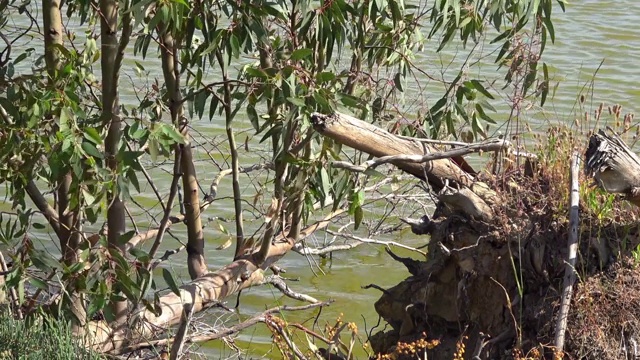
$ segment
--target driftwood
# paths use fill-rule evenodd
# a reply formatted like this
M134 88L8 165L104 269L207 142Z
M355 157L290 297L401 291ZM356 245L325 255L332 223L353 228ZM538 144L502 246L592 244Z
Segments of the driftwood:
M491 206L499 201L496 194L485 184L476 180L472 170L459 155L482 150L495 151L506 145L493 142L464 151L456 151L440 156L435 149L427 143L404 137L397 136L376 126L348 115L338 113L327 115L315 113L311 118L315 130L323 135L349 147L359 150L379 158L363 166L353 166L354 171L363 171L364 167L376 166L385 163L391 163L406 172L428 182L431 187L439 196L440 201L453 211L463 213L475 218L487 221L492 219L494 214ZM350 167L342 162L337 162L337 167Z
M640 206L640 160L614 131L609 128L609 133L602 130L591 136L588 148L585 155L586 160L585 171L588 175L594 178L598 186L611 193L617 193L624 194L631 203Z

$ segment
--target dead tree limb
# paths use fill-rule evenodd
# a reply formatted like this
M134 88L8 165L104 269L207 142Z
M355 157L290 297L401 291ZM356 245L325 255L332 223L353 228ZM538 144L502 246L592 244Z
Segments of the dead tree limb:
M449 154L444 158L436 157L425 162L422 157L438 152L428 144L400 137L376 126L348 115L337 113L330 115L314 113L311 118L315 130L325 136L345 145L372 155L381 159L373 161L389 162L404 171L428 182L434 191L440 195L440 200L453 210L484 220L491 220L494 215L491 205L499 202L496 194L485 184L477 181L472 174L464 170L461 166L469 168L464 159L460 157L460 153Z
M185 342L188 329L190 323L193 315L193 307L190 305L186 305L183 310L182 320L180 324L172 345L170 353L170 360L175 360L179 359Z
M577 256L578 240L579 214L579 165L580 159L578 154L573 154L571 161L571 184L569 224L568 251L568 256L565 265L565 273L560 308L556 325L555 340L555 350L561 352L564 346L566 329L571 298L573 290L573 285L576 280L575 265Z
M509 142L502 139L494 139L479 143L468 144L464 146L446 151L419 155L404 154L398 155L389 155L367 161L360 165L356 165L345 162L339 161L332 162L332 166L339 168L346 168L352 171L363 172L370 168L374 168L384 164L397 162L414 163L425 163L431 161L445 159L449 159L458 157L473 153L487 151L496 151L509 148L511 145Z
M613 130L609 128L609 133L602 130L591 136L585 156L586 160L585 171L588 175L594 178L598 186L611 193L618 193L626 195L628 200L635 205L640 206L640 160Z
M423 155L428 151L433 150L432 146L401 138L383 129L348 115L339 113L328 115L314 113L311 118L315 130L323 135L350 147L372 155L378 158L397 155ZM460 169L452 159L438 159L425 164L396 160L390 162L402 170L428 182L437 193L445 187L445 179L462 184L470 184L472 180L470 175Z
M122 353L133 343L141 339L149 338L180 322L185 305L192 305L194 314L200 312L209 305L243 289L263 283L264 279L264 271L281 258L294 246L294 241L287 239L283 234L275 238L267 256L260 266L256 266L255 253L245 255L219 270L204 275L180 287L179 294L169 293L160 297L159 302L161 312L157 314L143 307L136 310L129 316L129 325L114 330L106 321L91 321L87 327L87 332L91 346L95 350L107 353L118 354ZM324 228L336 217L342 214L346 210L340 209L333 212L323 219L303 229L298 240L302 240L320 229Z
M264 284L271 284L280 291L286 296L296 300L303 301L311 303L319 303L320 301L311 296L301 293L293 291L286 283L282 277L278 275L272 275L265 277Z
M269 309L264 312L233 326L215 333L203 335L199 335L188 337L185 341L185 343L197 343L220 339L237 333L256 324L265 322L267 317L272 315L281 313L287 311L301 311L319 307L329 306L334 301L329 301L309 304L301 306L282 306ZM133 344L122 349L121 353L127 353L144 349L167 345L171 342L172 338L166 338L146 342L142 342L137 344Z

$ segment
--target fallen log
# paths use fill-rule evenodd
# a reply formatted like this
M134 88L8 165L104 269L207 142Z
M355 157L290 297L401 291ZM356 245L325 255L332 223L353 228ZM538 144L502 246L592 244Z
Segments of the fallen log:
M397 136L374 125L345 114L337 113L329 115L313 113L311 119L314 129L324 136L332 139L342 144L380 158L374 165L388 162L409 173L429 183L434 192L439 195L439 200L453 212L462 213L472 217L486 221L491 220L495 214L491 207L499 201L496 193L485 184L476 180L474 175L464 170L459 164L466 164L465 160L459 157L460 152L452 152L448 157L438 156L429 156L438 151L429 144L404 137ZM345 167L343 163L339 163L338 167ZM493 150L499 148L494 146Z
M585 154L585 171L587 175L593 177L597 185L606 191L612 193L617 193L626 195L626 199L635 205L640 206L640 159L612 129L609 129L608 133L602 130L591 136L588 147Z

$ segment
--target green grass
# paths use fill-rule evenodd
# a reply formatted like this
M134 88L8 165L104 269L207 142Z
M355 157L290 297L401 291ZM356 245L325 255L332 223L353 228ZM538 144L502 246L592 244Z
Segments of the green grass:
M74 339L69 326L64 322L49 318L37 317L28 321L15 320L8 312L0 312L0 360L11 359L19 360L40 359L65 360L70 359L102 359L99 355L87 351Z

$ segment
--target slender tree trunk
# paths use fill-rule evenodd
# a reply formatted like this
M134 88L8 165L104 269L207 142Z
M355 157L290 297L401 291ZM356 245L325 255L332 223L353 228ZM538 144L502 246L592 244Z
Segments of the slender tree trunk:
M70 197L72 192L73 180L71 172L67 172L60 175L56 184L56 192L58 220L57 233L64 261L67 266L76 263L78 259L78 248L81 241L81 219L77 208L70 208ZM63 29L61 9L61 2L57 0L43 0L42 4L43 12L45 59L46 67L49 77L49 86L56 88L55 80L56 72L60 66L60 51L54 47L63 44ZM72 330L77 333L82 333L86 320L86 311L82 294L76 291L72 283L70 291L70 307L72 315ZM30 184L31 188L28 192L31 197L40 193L34 183Z
M63 41L63 33L62 18L60 8L60 0L43 0L42 4L43 12L43 20L45 36L45 58L46 66L50 77L52 79L59 64L59 51L53 48L54 45L62 45Z
M101 58L102 78L102 99L103 103L102 124L108 127L108 131L105 143L106 162L114 177L112 188L108 197L109 207L107 211L107 219L108 233L107 238L109 246L122 249L119 245L119 239L126 232L125 206L119 195L118 182L118 163L116 159L122 136L122 121L119 114L118 84L119 76L118 51L119 45L117 33L118 17L118 0L100 0L101 22L101 44L102 54ZM127 301L113 301L111 310L114 316L116 326L122 325L126 322L127 308Z
M200 205L199 192L196 173L193 163L193 158L189 140L188 125L184 115L183 101L180 91L180 77L178 67L178 60L176 56L179 47L178 41L166 30L162 36L161 55L163 71L168 93L172 120L175 126L180 129L185 139L185 144L176 147L176 151L181 151L181 166L183 186L185 193L184 201L185 217L188 233L187 249L189 274L193 280L207 273L207 267L204 255L204 238L200 213Z
M216 57L221 70L224 84L223 87L224 92L223 99L223 105L225 114L226 132L230 150L231 159L232 181L232 185L234 200L235 219L236 229L236 246L234 259L239 258L245 247L241 193L239 183L239 162L236 141L232 125L233 115L231 104L231 88L229 82L228 72L221 51L216 51Z

